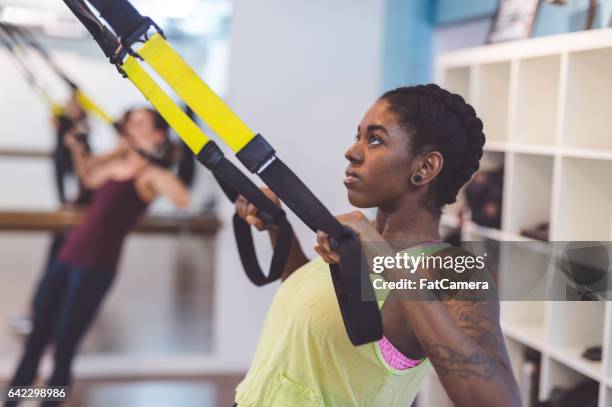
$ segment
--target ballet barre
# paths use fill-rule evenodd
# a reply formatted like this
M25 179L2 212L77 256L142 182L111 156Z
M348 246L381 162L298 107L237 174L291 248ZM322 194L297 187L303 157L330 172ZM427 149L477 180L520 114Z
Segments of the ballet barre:
M51 211L38 210L34 211L0 211L0 232L18 231L33 232L51 232L55 233L65 231L77 225L81 220L86 211L76 208L64 208L59 210ZM149 234L176 234L182 232L187 232L193 235L210 236L216 234L222 223L215 215L210 214L190 215L160 215L152 214L143 217L134 229L134 233Z

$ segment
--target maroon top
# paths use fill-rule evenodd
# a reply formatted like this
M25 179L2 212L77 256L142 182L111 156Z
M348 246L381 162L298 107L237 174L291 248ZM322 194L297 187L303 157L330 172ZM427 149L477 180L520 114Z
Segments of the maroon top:
M148 204L136 192L134 178L123 181L109 180L94 192L93 200L81 223L71 231L58 256L59 260L78 267L100 269L114 272L117 266L124 238L147 208Z

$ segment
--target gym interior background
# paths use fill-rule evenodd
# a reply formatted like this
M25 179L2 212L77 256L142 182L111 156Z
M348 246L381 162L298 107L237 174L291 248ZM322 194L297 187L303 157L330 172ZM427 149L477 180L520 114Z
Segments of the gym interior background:
M499 3L494 0L313 0L309 1L247 0L133 0L135 5L162 25L172 44L252 128L262 131L280 154L335 214L350 211L341 182L345 166L342 155L364 110L383 92L397 86L435 81L467 97L483 118L488 139L483 165L499 213L490 220L459 218L467 204L463 199L445 212L442 228L446 234L459 227L463 240L609 240L612 236L612 144L609 129L612 58L612 29L606 28L612 16L612 0L597 1L592 30L585 31L589 0L543 1L534 23L532 38L523 42L484 46ZM175 211L168 202L158 201L148 214L149 223L130 235L121 261L119 279L84 344L75 366L76 387L71 406L158 406L175 405L230 406L233 401L233 390L249 366L275 286L257 288L250 284L242 271L230 225L233 210L208 172L198 167L189 210ZM32 291L44 265L52 233L75 220L59 211L50 154L55 142L48 109L23 78L5 49L0 49L0 68L0 257L0 384L9 379L20 351ZM533 302L503 304L502 323L514 368L524 395L545 402L573 389L594 406L612 407L612 308L608 302L574 303ZM30 28L69 74L112 115L143 103L143 98L106 60L59 0L0 0L0 19ZM417 398L418 407L450 405L433 373ZM92 147L98 152L113 147L114 135L104 125L92 119ZM313 234L291 214L290 219L309 256L315 256ZM37 59L39 78L59 99L69 96ZM255 238L264 262L272 254L264 237ZM521 269L538 273L538 259L526 256ZM599 357L582 356L587 348L600 349ZM51 360L44 360L43 373L49 369Z

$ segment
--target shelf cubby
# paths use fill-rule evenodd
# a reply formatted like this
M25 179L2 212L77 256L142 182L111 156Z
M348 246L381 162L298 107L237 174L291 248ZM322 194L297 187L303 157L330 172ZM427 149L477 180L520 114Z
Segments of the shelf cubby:
M486 239L501 240L500 235L502 233L500 229L482 226L470 221L464 221L464 240L482 240ZM476 177L479 172L492 171L505 167L505 154L500 152L484 151L482 158L481 158L479 170L475 175ZM464 193L462 189L461 194L461 198L462 202L466 202ZM459 208L455 207L457 213ZM473 179L469 182L475 182Z
M550 323L548 329L548 341L550 355L557 361L573 367L584 375L596 380L601 380L603 372L602 363L591 361L582 357L582 353L589 347L602 345L604 334L605 302L597 301L572 302L558 301L550 302L551 308Z
M459 67L448 69L445 73L445 88L451 92L456 93L462 96L466 101L470 102L471 100L470 88L471 82L471 69L469 66Z
M500 317L503 330L507 336L541 352L546 349L546 320L549 304L541 299L547 287L546 275L549 265L549 261L547 256L529 249L525 244L505 244L502 248L498 278L499 291L501 301L500 308L501 312Z
M518 92L516 108L516 117L513 137L513 141L520 143L543 145L554 145L556 141L558 102L559 86L561 59L560 54L540 57L523 59L519 61Z
M541 352L545 349L545 303L540 301L504 301L500 303L501 311L501 324L507 338L512 339Z
M565 146L589 149L599 149L612 150L611 124L612 116L612 107L609 96L612 92L612 82L610 78L610 66L612 66L612 48L603 48L569 53L568 65L567 90L567 95L565 99L565 117L563 141Z
M606 241L611 238L612 222L612 162L604 160L594 160L578 158L563 158L561 168L561 190L558 204L559 208L557 218L553 220L556 226L556 240L584 240L588 241L597 240Z
M553 175L553 157L548 156L524 154L513 154L513 166L514 170L510 179L512 184L509 191L509 202L507 226L509 231L518 235L522 229L531 228L542 222L549 222L551 217L551 206Z
M587 380L591 380L590 378L571 368L567 365L559 362L551 358L546 357L544 360L542 372L542 379L540 385L540 401L548 400L553 394L554 388L560 388L569 389ZM599 397L599 389L596 389L597 395Z
M477 111L483 122L485 134L488 140L495 141L504 141L508 139L508 115L510 83L510 72L511 66L510 62L501 62L479 65L477 74L479 82L475 88L477 89L477 94L474 100Z
M545 304L544 300L547 298L550 274L551 250L537 250L537 246L531 242L519 242L513 243L507 242L502 245L502 251L499 269L499 286L500 298L503 300L520 303L523 301L535 301L536 303ZM538 308L542 308L542 304Z
M508 354L512 366L512 370L516 380L520 388L521 382L521 366L526 358L526 353L529 349L533 349L537 352L534 348L527 346L521 341L508 337L506 337L505 341Z

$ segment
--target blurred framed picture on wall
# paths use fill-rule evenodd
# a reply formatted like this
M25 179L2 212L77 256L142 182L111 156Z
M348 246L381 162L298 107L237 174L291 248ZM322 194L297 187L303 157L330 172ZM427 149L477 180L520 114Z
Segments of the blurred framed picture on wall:
M496 43L508 41L519 40L529 38L532 34L538 12L540 8L542 0L499 0L497 10L487 37L487 43Z

